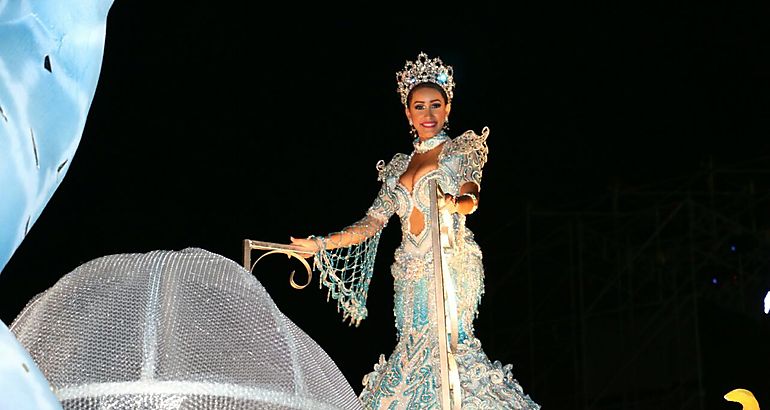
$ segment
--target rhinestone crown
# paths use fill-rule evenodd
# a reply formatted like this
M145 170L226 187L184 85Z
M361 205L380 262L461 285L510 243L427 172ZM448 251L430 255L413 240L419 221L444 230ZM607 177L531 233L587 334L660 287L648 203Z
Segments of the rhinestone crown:
M448 100L447 102L451 102L453 95L453 89L455 85L453 77L453 70L451 66L445 65L439 57L429 59L426 53L420 52L416 61L407 61L403 70L396 73L397 83L397 90L401 97L402 104L406 105L409 92L417 85L421 83L429 82L437 84L443 88L446 93Z

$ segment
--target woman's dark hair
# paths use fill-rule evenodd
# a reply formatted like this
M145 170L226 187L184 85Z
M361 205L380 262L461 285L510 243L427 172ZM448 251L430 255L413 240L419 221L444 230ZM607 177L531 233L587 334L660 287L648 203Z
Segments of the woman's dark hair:
M446 105L448 102L448 97L445 90L439 85L435 83L429 82L424 82L419 84L418 84L411 89L407 97L406 103L407 107L411 104L413 93L417 90L423 88L431 88L439 91Z

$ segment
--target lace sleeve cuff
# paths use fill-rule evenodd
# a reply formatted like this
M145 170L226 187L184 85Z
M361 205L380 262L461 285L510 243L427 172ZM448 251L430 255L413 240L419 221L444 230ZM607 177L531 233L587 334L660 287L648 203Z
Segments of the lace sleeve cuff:
M375 258L382 229L384 225L375 223L365 227L359 227L353 229L362 229L362 234L371 229L376 229L372 232L366 232L362 241L348 246L331 249L320 249L315 256L313 267L319 274L319 286L324 286L328 289L327 296L327 302L330 298L337 300L337 308L343 315L343 321L350 319L350 324L357 326L367 315L366 301L370 282L372 277Z

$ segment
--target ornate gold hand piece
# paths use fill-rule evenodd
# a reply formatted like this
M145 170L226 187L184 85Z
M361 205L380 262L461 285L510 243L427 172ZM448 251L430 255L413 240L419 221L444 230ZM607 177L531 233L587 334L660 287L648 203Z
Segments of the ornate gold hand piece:
M290 273L289 281L291 286L296 289L303 289L309 285L312 280L312 271L311 267L303 255L312 255L312 253L303 248L294 245L290 245L245 239L243 243L244 259L243 267L251 273L258 262L266 256L273 254L284 254L290 259L293 257L300 261L306 269L307 273L307 282L303 285L297 284L294 280L295 270ZM251 264L251 251L256 250L267 250L268 252L264 253Z

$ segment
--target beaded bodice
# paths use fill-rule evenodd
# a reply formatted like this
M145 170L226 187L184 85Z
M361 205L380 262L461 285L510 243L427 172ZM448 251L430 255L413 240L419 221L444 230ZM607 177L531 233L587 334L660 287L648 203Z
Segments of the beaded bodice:
M429 235L432 225L430 214L430 195L437 195L430 192L430 181L435 179L443 192L458 195L461 187L467 182L473 182L480 186L482 171L487 155L485 142L488 131L486 127L480 136L470 131L442 144L437 163L437 168L419 177L414 183L411 191L400 182L400 177L406 170L414 154L396 154L387 165L382 161L378 164L379 178L383 183L382 190L367 214L382 217L396 213L401 220L402 243L406 249L420 250L425 251L430 246ZM410 216L414 209L418 210L423 218L423 228L417 235L411 232ZM457 230L464 226L465 219L463 215L453 214L452 227Z

